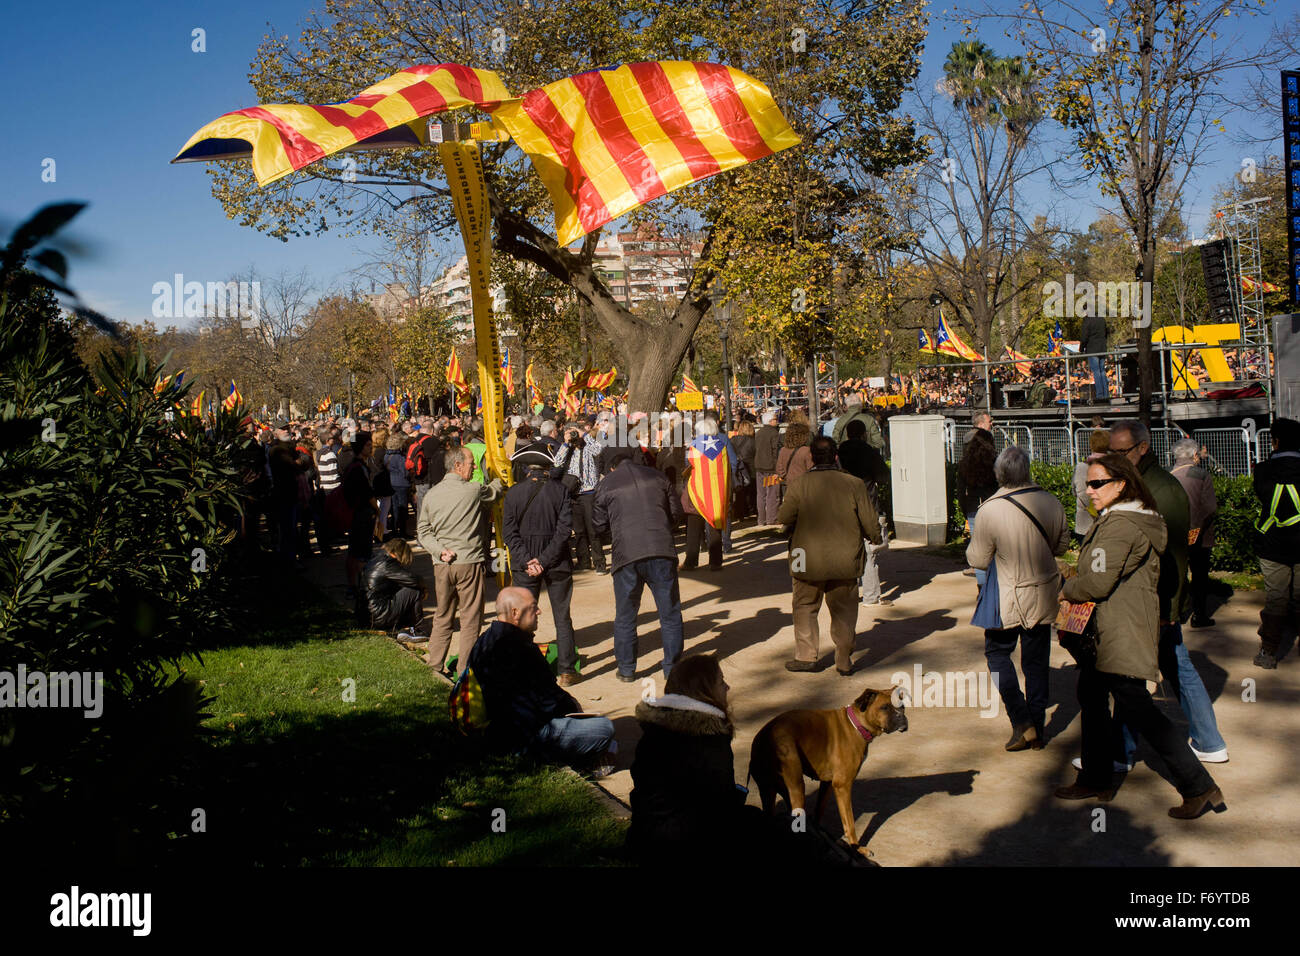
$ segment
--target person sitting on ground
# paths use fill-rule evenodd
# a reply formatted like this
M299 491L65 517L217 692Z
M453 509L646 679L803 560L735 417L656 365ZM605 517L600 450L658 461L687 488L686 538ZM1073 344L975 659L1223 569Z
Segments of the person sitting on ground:
M615 729L610 719L600 716L580 716L581 706L558 682L533 638L538 622L537 598L521 587L502 588L496 599L497 620L480 635L469 655L468 666L480 685L488 714L488 737L500 748L514 752L531 750L566 761L589 763L594 759L598 773L610 763L600 759L611 754Z
M367 600L371 614L371 622L374 627L390 630L401 628L397 639L417 643L428 641L429 628L424 619L423 601L427 596L427 588L422 579L410 570L414 553L403 538L392 538L383 544L380 552L367 563L364 574Z
M632 815L626 841L629 854L642 863L666 863L692 859L724 859L743 847L747 816L745 792L734 780L734 761L731 743L735 733L727 699L728 686L715 655L705 654L683 657L666 682L664 697L644 699L634 711L642 731L631 770L634 787L629 797Z

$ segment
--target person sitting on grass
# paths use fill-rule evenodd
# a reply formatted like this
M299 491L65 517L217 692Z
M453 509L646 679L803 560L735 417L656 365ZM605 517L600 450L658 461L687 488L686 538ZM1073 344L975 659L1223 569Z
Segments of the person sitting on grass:
M497 620L475 641L467 663L480 685L488 717L488 736L496 746L511 752L534 751L554 760L588 765L598 777L610 772L615 729L612 722L604 716L582 715L579 703L560 686L533 638L538 622L538 605L535 597L523 587L502 588L496 599Z
M427 588L422 579L410 570L414 554L404 538L396 537L384 542L380 552L367 563L364 574L367 601L371 614L372 626L388 630L402 629L396 636L400 640L416 643L427 642L429 634L428 624L424 619L423 601L427 596Z

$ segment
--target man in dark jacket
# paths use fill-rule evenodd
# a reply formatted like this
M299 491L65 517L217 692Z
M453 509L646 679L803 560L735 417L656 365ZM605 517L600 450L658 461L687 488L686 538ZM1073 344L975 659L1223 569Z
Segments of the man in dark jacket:
M1261 516L1256 528L1255 545L1265 583L1266 594L1259 632L1262 646L1252 663L1267 670L1276 668L1278 650L1288 623L1300 626L1300 422L1278 417L1271 426L1273 454L1256 468L1253 479L1254 491L1261 504Z
M632 449L623 448L611 458L611 472L598 484L593 505L593 523L598 534L612 534L611 562L616 605L614 639L619 681L635 681L636 659L636 622L643 589L648 583L659 614L664 654L663 672L666 679L683 651L683 630L676 554L673 535L672 489L666 477L654 469L634 462Z
M1087 360L1093 376L1095 400L1099 404L1109 404L1110 399L1109 386L1105 373L1103 357L1091 353L1104 353L1107 349L1107 329L1105 316L1096 315L1085 317L1082 324L1080 347L1082 353L1092 355Z
M615 729L609 718L567 716L582 712L578 702L558 685L533 638L538 618L538 606L532 594L521 587L502 588L496 599L497 620L476 640L467 661L482 690L489 720L488 735L501 747L516 751L536 746L563 759L588 758L609 752Z
M979 506L998 491L998 484L994 471L997 454L996 444L992 432L992 416L985 411L975 414L972 422L974 429L967 435L965 447L957 468L957 500L966 518L968 532L972 534ZM982 588L986 579L986 571L968 568L963 573L976 578L978 586Z
M1227 762L1228 752L1219 731L1210 698L1183 642L1181 625L1189 615L1189 602L1187 597L1188 541L1190 526L1190 504L1186 493L1177 479L1158 464L1150 443L1150 432L1142 422L1130 419L1116 422L1110 430L1109 452L1125 454L1136 467L1157 505L1168 531L1168 544L1162 556L1158 589L1160 623L1159 666L1162 677L1172 685L1188 720L1194 754L1204 762ZM1136 750L1136 742L1126 725L1123 734L1127 751L1123 763L1130 764L1128 756Z
M861 580L861 601L865 606L892 606L892 601L882 597L877 553L887 542L885 519L881 506L881 493L887 486L889 479L889 468L880 452L865 440L866 426L861 420L856 419L849 422L846 428L847 439L838 447L838 456L841 469L864 481L869 499L876 510L881 529L882 544L864 541L866 558Z
M569 542L572 523L572 500L563 484L547 475L553 462L541 446L517 453L515 460L527 467L526 479L509 490L504 497L503 536L509 550L513 585L527 590L536 600L544 583L550 601L556 633L560 686L568 686L578 681L575 636L570 614L572 587L572 562Z
M776 474L777 460L782 444L780 431L777 425L776 411L768 411L763 414L762 425L756 432L755 439L754 466L756 471L758 527L776 524L776 514L779 506L780 482Z

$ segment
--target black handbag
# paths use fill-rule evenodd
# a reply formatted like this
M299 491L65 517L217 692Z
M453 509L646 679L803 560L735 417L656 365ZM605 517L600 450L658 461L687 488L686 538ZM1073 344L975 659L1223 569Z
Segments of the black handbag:
M1058 629L1058 642L1072 657L1080 668L1088 667L1096 669L1098 649L1098 638L1095 620L1096 615L1094 607L1082 632L1074 632Z

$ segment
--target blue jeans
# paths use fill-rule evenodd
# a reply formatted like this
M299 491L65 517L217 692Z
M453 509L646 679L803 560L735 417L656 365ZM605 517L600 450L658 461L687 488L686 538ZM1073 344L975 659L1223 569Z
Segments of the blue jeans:
M602 753L607 749L615 734L614 724L606 717L572 718L568 717L559 717L551 720L538 731L536 742L545 750L562 759L579 758Z
M1109 397L1109 387L1104 368L1104 359L1099 356L1088 357L1088 364L1093 376L1095 396L1099 398L1104 397Z
M1193 666L1185 644L1181 638L1181 625L1174 624L1162 626L1162 676L1174 684L1181 707L1188 720L1192 748L1204 753L1211 753L1227 747L1219 731L1210 698L1198 673ZM1122 729L1125 762L1131 763L1136 744L1131 730L1125 722ZM1171 645L1174 661L1170 663L1169 652ZM1167 670L1173 670L1175 676L1168 675Z
M683 651L683 628L676 558L656 557L632 562L614 571L612 575L616 602L614 629L614 648L619 672L627 677L633 675L636 669L637 647L636 621L644 586L648 584L655 601L659 616L664 655L663 669L665 680Z

